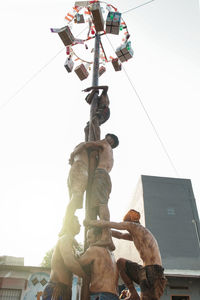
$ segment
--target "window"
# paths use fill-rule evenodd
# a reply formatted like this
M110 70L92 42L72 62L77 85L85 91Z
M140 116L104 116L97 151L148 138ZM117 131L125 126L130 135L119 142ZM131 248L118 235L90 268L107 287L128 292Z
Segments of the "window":
M176 213L175 212L175 208L171 207L170 207L168 208L167 209L167 214L170 215L175 215Z
M21 290L11 289L0 289L0 300L20 300L21 296Z
M178 296L171 296L171 300L190 300L190 296L180 295Z

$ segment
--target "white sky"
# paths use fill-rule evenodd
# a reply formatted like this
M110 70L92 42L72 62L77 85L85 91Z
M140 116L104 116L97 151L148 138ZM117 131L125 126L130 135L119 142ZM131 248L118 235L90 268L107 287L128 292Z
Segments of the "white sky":
M89 117L89 107L84 100L84 94L80 91L92 84L92 72L89 78L81 82L74 73L68 74L63 66L66 56L64 50L15 96L9 101L12 95L64 47L57 34L50 33L50 27L60 27L65 25L64 16L73 6L74 2L57 0L21 1L7 0L0 3L1 52L0 59L1 88L0 95L0 232L1 239L0 255L24 256L26 265L39 265L44 255L56 242L68 200L68 194L66 181L69 169L68 158L75 145L84 140L83 129ZM99 84L108 84L111 104L111 117L107 123L102 126L102 138L108 131L119 135L120 146L114 150L115 164L111 173L113 188L109 204L112 220L120 220L130 201L139 178L140 174L157 176L191 178L198 209L200 209L200 189L199 180L200 158L199 130L200 126L199 109L200 90L199 86L200 64L200 37L199 4L198 0L155 0L154 2L125 14L124 18L128 26L134 51L134 58L124 65L151 119L177 170L178 174L173 169L139 101L126 77L124 72L115 72L111 65L107 65L107 71L100 79ZM110 1L122 12L145 2L140 0ZM117 44L118 37L109 35L110 40ZM115 56L110 48L107 55Z

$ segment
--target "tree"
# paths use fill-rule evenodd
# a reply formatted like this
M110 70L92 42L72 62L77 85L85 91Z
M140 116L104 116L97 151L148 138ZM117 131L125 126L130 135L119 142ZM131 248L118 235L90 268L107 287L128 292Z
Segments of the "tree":
M51 249L48 251L46 253L42 261L41 265L42 267L51 268L51 261L54 249L53 247L52 249Z
M54 249L54 246L53 248L46 252L46 253L42 261L41 265L42 267L51 268L51 261ZM78 257L83 253L83 245L81 243L77 243L75 246L75 256Z

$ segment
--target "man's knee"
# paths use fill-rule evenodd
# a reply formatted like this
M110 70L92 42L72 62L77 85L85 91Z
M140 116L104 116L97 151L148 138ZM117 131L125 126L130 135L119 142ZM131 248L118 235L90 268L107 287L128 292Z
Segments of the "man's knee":
M125 270L126 266L126 259L120 258L117 260L117 266L119 271Z

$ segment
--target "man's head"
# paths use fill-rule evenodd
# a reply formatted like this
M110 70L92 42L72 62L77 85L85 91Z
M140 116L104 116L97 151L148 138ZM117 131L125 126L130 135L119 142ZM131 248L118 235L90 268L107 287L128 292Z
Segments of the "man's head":
M116 148L119 144L119 141L117 136L113 134L107 133L109 134L106 134L105 138L109 144L110 144L112 148Z
M102 229L97 227L92 227L88 230L87 235L87 241L89 245L93 244L99 240L101 239L102 231Z
M132 222L141 223L139 222L140 218L140 213L137 211L133 209L130 209L124 217L123 220L125 222Z
M78 217L76 216L71 216L73 217L66 218L64 219L62 228L59 234L59 238L60 237L65 234L72 234L73 236L77 235L80 231L80 229L81 225L79 224Z

